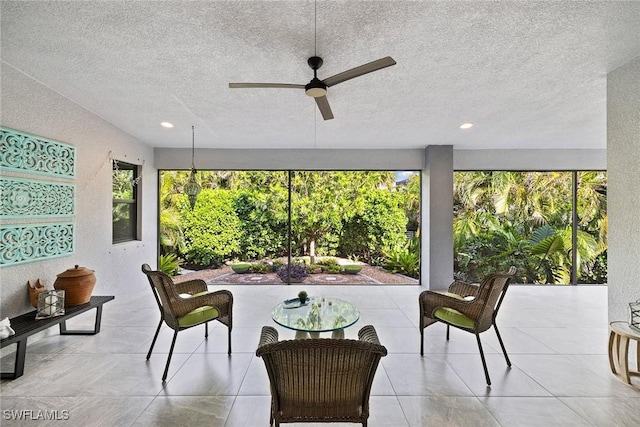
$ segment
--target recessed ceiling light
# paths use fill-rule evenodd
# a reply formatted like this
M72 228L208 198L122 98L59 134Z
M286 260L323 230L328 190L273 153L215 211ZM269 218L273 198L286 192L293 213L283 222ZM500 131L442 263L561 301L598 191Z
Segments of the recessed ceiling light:
M474 126L473 123L464 123L459 126L460 129L468 129Z
M172 128L175 126L171 123L166 121L164 121L160 123L160 125L166 128Z

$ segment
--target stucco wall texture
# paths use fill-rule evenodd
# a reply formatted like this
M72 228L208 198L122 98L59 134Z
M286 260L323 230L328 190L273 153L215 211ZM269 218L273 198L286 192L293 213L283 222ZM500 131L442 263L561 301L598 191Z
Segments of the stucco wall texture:
M607 97L608 101L607 114L608 210L609 225L608 238L608 294L609 320L629 320L629 308L628 303L640 299L640 107L640 56L633 60L608 74Z

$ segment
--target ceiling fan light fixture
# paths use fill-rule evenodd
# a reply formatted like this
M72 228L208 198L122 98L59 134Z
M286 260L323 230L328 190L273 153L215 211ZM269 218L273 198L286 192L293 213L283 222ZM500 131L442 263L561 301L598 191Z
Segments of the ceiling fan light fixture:
M327 86L320 80L316 77L315 77L309 84L305 85L305 94L311 97L315 98L319 97L326 96L327 92Z

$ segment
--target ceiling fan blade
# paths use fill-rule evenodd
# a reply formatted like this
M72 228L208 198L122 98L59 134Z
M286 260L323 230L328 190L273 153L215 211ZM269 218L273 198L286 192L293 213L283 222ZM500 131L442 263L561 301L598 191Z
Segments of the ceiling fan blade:
M334 118L333 114L329 105L328 100L326 96L322 96L320 97L316 97L315 100L318 107L324 119L325 120L329 120Z
M323 83L330 87L335 85L362 75L388 67L396 64L396 61L390 57L386 57L360 66L335 75L327 78L323 80Z
M282 88L301 89L305 89L305 85L294 84L274 83L229 83L229 88Z

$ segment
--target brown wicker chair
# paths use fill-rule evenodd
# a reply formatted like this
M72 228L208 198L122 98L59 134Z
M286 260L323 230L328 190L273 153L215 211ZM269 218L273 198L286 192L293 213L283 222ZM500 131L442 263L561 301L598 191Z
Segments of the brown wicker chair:
M420 352L424 356L424 328L436 322L441 322L447 325L446 339L449 340L449 332L450 326L475 334L485 374L487 385L491 385L490 379L479 334L487 330L493 325L508 366L512 366L495 322L497 314L509 285L516 272L515 267L511 267L507 274L492 274L485 278L480 285L455 280L449 287L449 292L444 293L427 290L419 295L421 345Z
M358 332L359 340L343 339L314 339L278 341L278 332L272 327L264 326L256 355L263 358L270 381L272 400L270 426L275 421L276 427L283 423L320 422L346 422L361 423L366 427L369 414L369 399L372 382L380 359L387 354L386 348L380 344L374 327L368 324Z
M142 264L142 270L148 279L160 312L160 320L149 350L146 359L149 360L163 322L174 330L173 338L162 379L163 383L166 379L178 332L205 323L205 337L208 337L208 321L217 320L228 327L228 354L231 354L232 309L233 299L231 292L224 290L209 292L206 283L202 280L192 280L179 283L174 283L170 277L161 271L153 271L148 264Z

